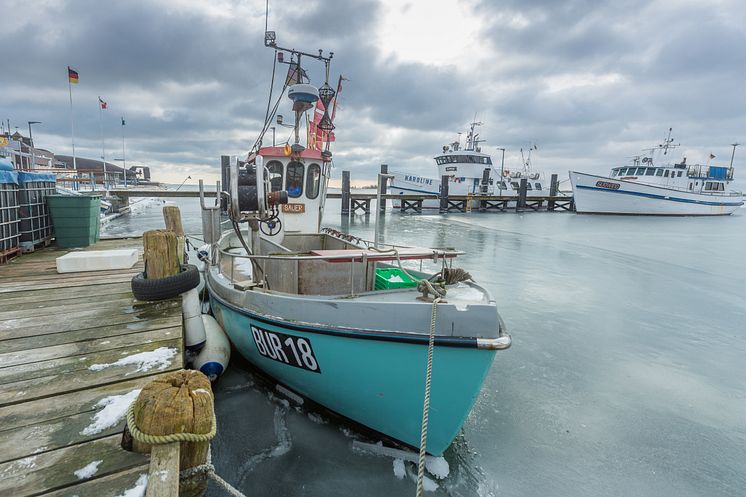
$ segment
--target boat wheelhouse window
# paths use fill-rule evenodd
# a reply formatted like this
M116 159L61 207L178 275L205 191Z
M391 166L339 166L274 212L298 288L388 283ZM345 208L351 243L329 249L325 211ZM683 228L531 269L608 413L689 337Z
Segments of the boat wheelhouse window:
M708 181L706 182L705 183L705 190L712 190L712 182Z
M507 186L505 181L501 181L499 184L499 188L502 189L507 189Z
M315 163L313 163L308 166L307 172L306 185L306 196L310 199L314 199L318 197L320 188L321 169L319 165Z
M267 165L271 187L271 191L281 191L283 187L283 166L281 162L277 161L270 161Z
M533 190L533 188L530 182L528 182L527 180L526 185L527 190Z
M642 167L638 167L636 171L636 175L640 176L643 175L646 168Z
M542 187L541 183L537 182L535 183L535 187L537 190L541 190L542 188Z
M646 176L653 176L655 173L655 169L653 168L647 168L646 171Z
M618 170L617 169L613 169L611 172L611 175L612 177L617 176L618 172Z
M691 182L689 182L689 190L692 190L693 188L693 183Z
M724 191L725 189L725 187L724 183L717 183L717 190L720 191Z
M678 171L677 177L681 177L682 175L682 171Z
M655 175L658 176L662 176L663 174L663 169L657 169Z
M665 170L664 177L669 177L669 170Z
M287 165L287 170L286 177L287 175L286 189L290 198L297 198L301 196L303 189L304 166L301 162L293 161Z
M513 190L518 190L519 188L519 183L517 182L511 182L511 186Z

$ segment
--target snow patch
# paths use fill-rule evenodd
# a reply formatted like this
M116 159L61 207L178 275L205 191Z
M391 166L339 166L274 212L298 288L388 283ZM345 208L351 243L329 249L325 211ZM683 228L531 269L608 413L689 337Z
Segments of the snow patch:
M129 374L137 372L146 372L155 368L162 370L170 366L171 360L177 353L177 349L168 347L161 347L152 351L143 352L122 358L113 363L105 364L94 364L89 367L89 370L98 371L111 367L118 366L137 365L137 369Z
M449 474L449 464L444 457L440 456L441 457L426 457L425 464L427 471L438 479L445 479Z
M122 493L116 497L144 497L147 486L147 482L148 478L146 474L141 474L136 482L134 487L126 490Z
M90 436L98 433L116 425L123 419L130 405L137 397L142 389L136 389L126 394L110 396L104 398L95 404L95 408L103 408L94 415L92 419L92 423L80 432L81 435Z
M396 458L398 459L393 459L393 470L395 475L397 479L402 480L406 475L406 470L404 460Z
M327 422L322 416L316 413L310 412L307 415L309 419L313 422L317 424L326 424Z
M203 393L210 394L211 392L207 390L202 388L198 388L198 389L193 390L193 393Z
M158 476L161 481L164 482L168 479L168 474L169 474L168 470L160 470L155 472L155 475Z
M405 281L398 275L393 275L388 278L388 282L397 283L402 283Z
M74 472L74 474L78 479L82 480L90 478L97 473L99 465L104 461L100 460L92 461L92 462L80 469Z
M36 465L35 461L37 457L38 456L31 456L18 460L15 464L19 468L27 469L34 468Z
M425 475L423 478L423 487L424 491L428 492L432 492L436 491L439 487L437 483ZM417 474L414 470L410 470L407 467L407 473L410 478L413 482L417 483ZM411 466L415 466L414 464Z

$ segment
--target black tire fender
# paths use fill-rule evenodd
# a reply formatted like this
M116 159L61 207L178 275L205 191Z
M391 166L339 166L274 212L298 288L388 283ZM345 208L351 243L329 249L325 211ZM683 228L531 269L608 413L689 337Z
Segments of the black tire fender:
M181 266L181 272L177 275L153 279L146 279L144 272L139 273L134 276L131 281L131 289L136 299L142 301L157 301L173 298L198 286L200 281L200 273L195 265L186 264Z

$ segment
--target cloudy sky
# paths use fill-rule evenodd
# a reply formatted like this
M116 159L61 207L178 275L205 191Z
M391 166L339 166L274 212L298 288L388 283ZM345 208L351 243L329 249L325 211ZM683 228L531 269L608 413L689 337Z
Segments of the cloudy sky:
M689 162L704 161L711 152L727 164L733 141L746 142L746 4L741 0L592 1L516 0L380 0L270 1L269 28L277 31L279 44L314 51L320 48L335 51L331 80L341 73L347 78L338 110L334 177L349 168L354 179L371 181L382 162L394 169L435 175L432 157L476 116L482 123L483 146L499 162L497 147L506 147L506 166L517 166L521 147L537 144L535 167L564 175L569 168L601 173L662 140L669 127ZM274 52L263 46L265 1L199 0L0 0L4 20L0 40L3 54L0 117L25 131L28 120L44 121L33 131L36 144L60 154L70 154L70 121L66 65L79 71L81 83L73 88L77 152L80 156L100 157L98 94L110 103L103 122L109 158L121 157L121 116L126 117L127 162L151 165L157 180L180 183L186 176L216 180L220 154L246 154L263 123ZM746 177L746 149L736 153L737 176ZM322 84L322 68L309 66L313 83ZM290 117L288 104L279 111Z

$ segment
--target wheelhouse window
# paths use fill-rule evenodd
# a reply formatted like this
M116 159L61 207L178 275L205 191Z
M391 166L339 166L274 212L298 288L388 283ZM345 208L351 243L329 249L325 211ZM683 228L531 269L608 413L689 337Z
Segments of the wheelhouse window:
M677 177L681 177L682 175L682 171L678 171Z
M530 182L528 182L527 180L526 185L527 190L533 190L533 188Z
M271 161L267 164L267 168L269 172L269 178L271 186L271 191L278 191L282 190L283 184L283 166L281 162L277 161Z
M310 199L314 199L318 197L320 189L321 171L319 164L313 163L308 166L307 172L306 183L306 196Z
M537 182L536 181L535 186L536 190L541 190L542 188L542 187L541 183Z
M507 186L505 181L501 181L499 184L499 188L505 190L507 189Z
M517 182L511 182L511 186L513 190L518 190L519 188L519 183Z
M286 189L288 192L288 196L292 198L297 198L301 196L303 191L304 166L301 162L293 161L287 165L286 180Z
M705 190L712 190L712 182L707 181L706 183L705 181Z
M663 169L657 169L656 172L656 176L662 176L663 174Z
M637 167L636 174L637 176L641 176L644 175L645 169L647 169L643 167L639 167L638 169Z
M669 170L665 170L664 177L669 177Z
M647 168L646 171L646 176L653 176L655 173L655 169L653 168Z

